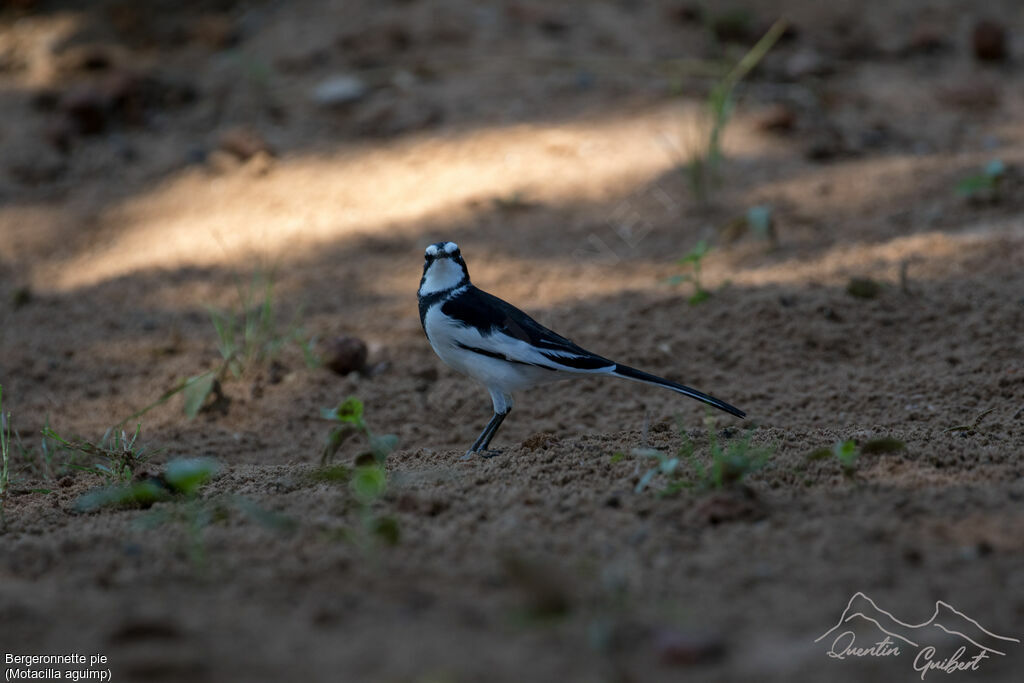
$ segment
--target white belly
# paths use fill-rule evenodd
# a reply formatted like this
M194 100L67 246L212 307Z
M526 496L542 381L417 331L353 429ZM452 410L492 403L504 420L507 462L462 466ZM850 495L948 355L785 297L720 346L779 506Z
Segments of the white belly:
M484 384L487 388L504 394L538 385L569 378L561 373L525 363L518 363L488 356L462 348L459 344L499 352L506 351L509 357L515 358L518 348L503 349L495 348L494 338L481 336L475 329L454 324L440 312L442 304L438 303L429 309L424 319L424 327L431 345L439 357L452 368ZM513 344L528 346L525 341L513 340ZM527 358L526 349L522 356Z

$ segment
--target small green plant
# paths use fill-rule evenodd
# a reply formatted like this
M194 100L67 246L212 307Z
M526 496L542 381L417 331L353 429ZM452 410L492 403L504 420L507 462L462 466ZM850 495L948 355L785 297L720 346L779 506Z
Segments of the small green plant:
M153 402L124 419L117 427L141 416L180 393L184 398L184 412L191 420L209 403L210 395L222 400L221 385L229 376L237 378L242 376L251 368L273 361L286 346L294 343L301 348L307 367L318 367L320 361L313 349L316 341L314 337L307 337L296 319L283 328L278 324L273 295L274 285L273 277L258 268L253 274L248 287L236 282L240 307L235 310L225 311L213 308L208 309L217 338L217 347L222 360L216 368L187 378L171 388Z
M774 210L771 205L763 204L753 206L748 209L745 215L745 219L746 225L751 232L758 237L772 242L773 244L777 242L774 224Z
M382 542L387 545L397 545L400 535L397 519L390 516L374 514L373 504L385 495L387 487L387 475L384 463L374 463L357 467L351 481L350 486L360 506L363 528L370 542Z
M189 500L196 499L200 487L210 479L219 469L219 463L209 458L187 458L171 460L159 476L136 481L123 482L92 490L80 497L76 502L75 509L80 512L88 512L107 507L119 508L148 507L154 503L179 497Z
M385 463L370 459L354 468L337 465L324 466L310 474L313 481L331 484L346 484L354 500L360 522L356 528L346 527L329 530L326 535L332 539L337 539L351 543L365 552L372 552L379 544L396 545L400 539L400 532L398 522L393 516L376 514L376 503L383 498L387 491L388 481Z
M63 448L44 435L41 440L39 453L30 445L26 445L15 427L10 412L5 415L0 412L0 446L3 450L0 468L1 489L9 493L11 481L18 475L26 475L30 479L52 480L55 476L64 474L74 466L73 458L63 457ZM29 488L26 492L37 493L49 493L51 489L41 488ZM49 427L49 417L45 424Z
M356 458L357 465L373 462L382 464L397 445L399 438L395 435L378 435L370 430L364 419L364 405L357 397L349 397L333 409L321 409L320 416L337 424L328 433L321 454L321 465L327 464L334 456L346 440L353 434L361 434L366 438L370 451L365 451Z
M2 385L0 385L0 526L5 525L5 505L10 489L10 418L9 413L3 413L2 394Z
M332 483L346 483L350 481L352 476L352 469L342 464L333 464L331 465L325 465L313 471L310 475L310 479L315 482Z
M208 309L217 338L217 346L223 362L215 369L189 378L171 393L183 392L185 414L193 419L207 402L210 395L219 395L221 384L229 375L239 379L253 367L272 361L288 344L299 344L308 366L316 366L319 362L312 349L315 339L307 339L303 330L296 320L282 328L278 321L274 301L274 281L272 275L256 269L247 287L238 284L239 308L234 310Z
M838 441L833 445L832 453L839 463L844 475L848 477L853 476L856 470L858 460L860 456L860 451L855 441L851 440L846 440L842 441Z
M748 431L742 438L730 441L726 446L720 443L715 431L716 421L712 418L707 418L706 423L708 430L711 452L711 466L702 468L694 458L694 464L701 487L707 489L719 489L739 483L748 475L763 468L774 452L774 448L758 446L752 443L753 430Z
M719 171L722 159L722 138L735 107L735 91L738 85L763 58L785 31L786 22L780 19L774 23L762 37L711 90L707 100L704 115L708 131L706 143L692 150L685 166L685 172L692 192L699 201L706 202L715 186L719 183Z
M852 277L847 285L846 291L850 296L861 299L874 299L881 295L883 291L883 285L877 281L866 277Z
M689 252L677 261L678 264L689 271L669 278L668 283L672 285L677 285L687 282L692 283L694 291L687 301L693 306L702 303L711 296L711 292L704 288L701 280L703 260L711 250L705 240L700 240Z
M827 447L818 448L807 455L807 460L822 460L834 458L839 465L844 476L851 477L855 475L860 458L865 455L882 455L895 453L906 450L906 444L902 441L893 437L884 436L869 440L862 445L853 440L840 440L835 442L831 448Z
M71 467L72 462L62 456L65 449L61 444L46 436L46 432L51 429L49 414L45 420L39 445L38 472L43 479L51 480ZM28 448L21 444L21 449L26 458L34 463L36 459L31 457Z
M180 504L152 510L138 521L140 525L147 528L154 528L168 523L180 525L184 528L187 552L193 566L198 569L205 569L207 562L207 553L204 537L204 530L211 522L225 514L216 504L209 504L199 498L199 489L220 471L219 462L209 458L174 459L167 464L158 484L163 490L159 500L182 499ZM124 505L124 501L116 500L119 489L126 497L146 481L127 487L116 487L107 495L116 499L101 503L108 505ZM128 502L145 506L147 500ZM102 489L97 495L103 496Z
M265 527L280 532L289 532L297 526L294 520L284 515L261 507L247 498L235 495L224 495L207 499L200 498L200 489L220 471L220 465L215 459L199 457L175 459L167 463L159 475L128 483L105 486L85 493L76 502L74 508L79 513L97 512L106 509L133 509L153 507L155 503L172 503L150 510L138 519L136 523L149 530L166 525L177 525L183 528L186 552L195 569L204 569L207 562L207 551L204 536L204 529L215 521L226 518L234 509Z
M944 435L946 433L960 432L966 434L973 434L977 432L982 421L996 409L993 407L984 410L978 413L973 419L971 423L958 425L943 430Z
M884 436L872 439L863 444L860 450L863 455L881 455L895 453L906 450L906 444L902 441L893 437Z
M772 247L778 247L778 242L774 219L774 210L772 206L767 204L750 206L743 214L734 218L719 228L719 234L722 241L727 244L737 241L749 233L762 240L769 242Z
M103 509L151 508L155 503L167 502L175 504L152 509L137 520L140 526L151 529L166 525L179 525L183 528L186 552L193 566L200 570L206 567L207 553L203 530L211 523L227 516L230 508L235 508L263 525L280 530L292 529L294 523L287 517L261 508L247 499L229 495L225 502L218 500L204 500L199 497L200 490L220 469L219 462L209 458L182 458L170 461L158 476L123 484L107 486L87 492L76 501L75 510L82 513L96 512Z
M657 464L642 475L635 488L635 492L639 493L648 487L656 476L663 475L668 481L667 486L659 492L666 496L670 489L678 490L692 484L689 482L685 482L677 477L677 472L680 462L680 456L673 457L655 449L645 448L639 448L632 451L634 456L656 460ZM685 442L692 454L692 445L687 438ZM687 446L683 445L680 449L680 455Z
M274 287L273 279L257 270L247 288L239 287L240 310L223 310L210 307L209 314L217 336L218 348L227 371L237 378L251 367L265 359L273 358L290 339L287 333L281 334L277 328L273 291Z
M397 445L399 439L394 435L379 435L371 431L364 418L364 405L358 398L350 397L334 408L321 410L321 417L337 424L327 434L321 456L321 468L312 474L316 481L335 482L346 482L356 501L362 522L362 533L347 531L342 535L346 538L367 550L377 541L393 546L399 539L398 521L388 516L378 516L374 511L374 503L385 494L387 486L386 460ZM355 434L362 435L366 440L369 450L364 450L355 457L355 469L328 464L346 440Z
M697 458L694 445L687 435L680 429L683 441L674 457L653 449L634 449L633 454L640 457L656 459L658 463L642 476L635 489L637 493L642 492L659 475L663 475L666 483L659 492L660 496L672 495L685 488L693 488L705 490L716 490L740 483L746 476L763 468L774 452L774 448L752 444L753 430L739 438L722 445L715 431L716 420L709 416L705 422L708 432L711 463L706 465ZM689 466L689 472L684 472L682 466L686 462Z
M147 452L147 447L138 442L141 431L141 421L131 436L123 430L112 428L107 431L98 443L94 443L80 439L68 440L49 427L43 429L44 438L49 439L67 449L94 458L100 458L103 462L86 465L72 463L71 467L102 476L110 483L124 483L130 481L140 466L148 460L152 454Z
M1007 172L1007 167L1001 159L992 159L980 171L964 178L956 186L956 192L961 196L972 200L983 201L998 201L1000 188Z

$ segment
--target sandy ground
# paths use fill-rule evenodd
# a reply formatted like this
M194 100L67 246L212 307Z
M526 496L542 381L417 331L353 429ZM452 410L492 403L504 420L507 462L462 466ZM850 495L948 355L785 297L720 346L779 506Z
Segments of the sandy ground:
M510 3L436 2L157 3L145 14L122 2L9 2L0 20L0 385L25 449L15 449L0 535L0 650L13 654L102 653L115 680L578 681L743 680L919 680L909 646L899 657L828 658L823 640L857 590L906 623L926 622L941 599L995 634L1024 639L1024 182L1024 13L1010 0L965 9L957 2L742 2L754 39L780 14L795 26L747 83L725 139L721 184L705 202L695 200L679 167L701 136L707 71L742 55L745 42L722 42L681 3ZM704 407L668 392L606 378L560 384L523 395L493 444L504 451L494 459L459 459L491 414L485 391L439 363L420 330L415 298L425 244L458 241L476 285L509 300L588 349L717 395L749 413L742 423L722 414L709 432ZM41 428L91 439L220 359L208 307L239 308L237 286L255 273L273 273L276 317L320 342L348 334L368 343L370 372L341 375L305 363L297 344L224 384L222 405L187 420L180 395L144 415L141 440L161 449L136 475L151 476L176 457L214 457L222 467L197 500L81 514L74 504L103 479L76 469L42 467ZM321 446L330 426L318 413L350 395L362 399L371 430L398 435L385 494L363 510L348 484L318 477ZM635 486L653 462L632 452L643 447L674 453L688 439L706 464L712 441L771 448L769 462L738 484L658 496L664 477L639 494ZM668 286L680 258L701 238L715 247L703 262L708 301L690 305L691 286ZM972 26L986 15L1008 30L1008 60L986 63L972 56ZM1007 644L960 680L1015 680L1024 666L1024 644ZM310 97L317 85L338 74L357 75L369 89L356 102L327 108ZM1007 167L994 197L964 198L956 185L995 158ZM775 241L729 225L754 205L772 206ZM851 472L814 452L849 438L864 450ZM366 518L395 520L399 539L391 546L364 530ZM962 642L930 635L940 659ZM350 465L361 448L349 439L335 459ZM893 452L867 452L883 436L904 444ZM867 298L850 294L855 278L875 283ZM857 644L874 644L879 632L864 627Z

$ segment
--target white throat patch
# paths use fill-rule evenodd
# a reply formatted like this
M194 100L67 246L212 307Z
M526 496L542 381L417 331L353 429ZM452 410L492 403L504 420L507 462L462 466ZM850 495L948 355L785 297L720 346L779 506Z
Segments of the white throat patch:
M450 258L440 258L431 263L426 272L421 286L418 293L422 296L451 289L460 284L465 276L462 266Z

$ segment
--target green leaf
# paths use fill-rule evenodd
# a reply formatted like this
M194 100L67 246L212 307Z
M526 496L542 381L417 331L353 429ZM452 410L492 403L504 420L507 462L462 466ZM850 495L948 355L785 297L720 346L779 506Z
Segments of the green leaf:
M850 279L847 285L846 290L848 294L856 298L865 299L872 299L877 297L882 293L883 289L882 285L873 279L864 277L855 277Z
M361 423L364 410L363 402L354 397L350 397L339 406L336 412L338 421L356 424Z
M219 464L211 458L187 458L173 460L167 464L164 475L165 480L173 489L187 496L192 496L196 494L200 486L211 478L219 469Z
M836 442L833 448L833 452L835 456L839 461L844 472L848 474L854 470L859 453L856 442L852 440Z
M147 507L158 501L165 500L170 496L169 492L152 481L141 481L129 485L108 487L98 489L88 492L77 499L74 506L75 510L82 512L88 512L107 507Z
M663 453L655 449L647 448L635 448L631 451L634 456L655 459L658 461L658 466L649 469L640 479L635 488L636 493L642 492L659 472L668 475L674 472L679 462L679 458L670 458Z
M827 458L834 453L826 447L822 447L815 450L807 454L806 458L809 460L821 460Z
M363 419L364 407L362 401L355 397L349 397L335 408L330 417L330 418L342 423L353 424L362 430L365 426Z
M972 196L984 191L994 190L995 186L995 178L984 173L980 173L966 177L957 184L956 189L957 193L963 196Z
M1001 177L1005 173L1006 169L1004 162L1000 159L993 159L986 164L983 171L984 175L994 179Z
M772 230L773 218L773 208L769 205L759 205L749 208L746 214L746 221L751 231L762 237L770 236Z
M233 502L238 509L263 527L282 533L289 533L295 530L298 525L294 519L281 513L264 508L244 497L236 497Z
M961 180L956 186L956 191L960 196L971 197L976 195L995 191L1000 181L1006 172L1006 166L1001 159L993 159L988 162L979 173L972 174Z
M886 436L873 439L866 442L861 449L861 453L868 455L893 453L905 450L906 446L904 442L898 439Z
M375 459L382 464L390 454L397 446L399 440L397 435L388 434L386 435L374 435L370 437L370 447Z
M382 496L386 487L386 473L383 467L376 465L358 467L351 483L352 488L356 495L365 505Z
M372 532L381 539L388 545L395 545L399 542L400 534L398 523L393 517L382 517L374 520L371 525Z
M185 413L190 419L196 417L213 389L214 383L216 379L216 373L211 371L188 379L183 388L184 404Z
M703 290L699 290L689 297L688 302L691 305L697 305L707 300L711 295L709 291Z
M315 369L320 367L324 363L316 350L317 337L313 336L306 340L298 340L301 349L304 357L304 361L308 369Z
M698 263L711 251L711 247L707 244L706 240L700 240L687 254L677 261L678 264L683 265L694 263L694 264Z
M351 469L344 465L331 465L322 467L312 472L310 476L314 481L329 482L347 482L351 479L352 475Z
M658 496L663 498L673 496L680 492L681 490L694 488L694 483L690 481L678 480L667 485L665 488L658 492Z
M635 488L635 493L640 493L649 485L651 481L658 472L658 468L651 468L640 479Z

